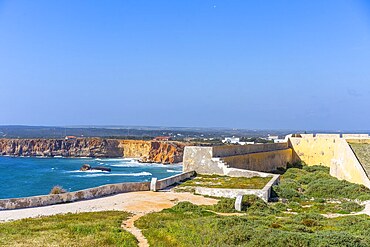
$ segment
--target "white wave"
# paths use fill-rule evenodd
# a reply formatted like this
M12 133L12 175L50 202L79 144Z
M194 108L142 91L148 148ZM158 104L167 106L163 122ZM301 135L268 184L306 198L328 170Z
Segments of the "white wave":
M71 171L66 171L66 173L109 173L108 171L94 170L88 170L84 171L78 170L73 170Z
M173 170L171 169L167 169L167 172L174 173L181 173L182 171Z
M136 167L140 166L140 165L136 163L134 164L130 163L132 164L128 163L121 163L117 164L107 164L108 166L115 167Z
M100 159L100 160L108 162L123 161L131 161L136 159L130 158L108 158L106 159Z
M92 177L109 176L151 176L152 174L148 172L141 172L139 173L104 173L92 174L78 175L74 175L74 177Z
M106 163L100 162L99 163L99 164L104 165Z

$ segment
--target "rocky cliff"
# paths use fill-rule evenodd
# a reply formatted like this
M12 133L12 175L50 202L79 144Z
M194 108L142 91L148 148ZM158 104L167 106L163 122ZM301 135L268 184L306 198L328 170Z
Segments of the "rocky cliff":
M121 140L119 147L123 149L123 156L133 158L140 158L141 162L166 163L175 163L182 162L182 158L185 144L178 142L168 142L152 141L130 140Z
M54 156L73 157L119 157L138 158L143 162L166 163L174 163L181 162L184 148L184 144L177 142L139 141L141 140L122 140L95 138L78 138L73 140L53 139L0 139L0 155L31 156L41 156L50 157Z

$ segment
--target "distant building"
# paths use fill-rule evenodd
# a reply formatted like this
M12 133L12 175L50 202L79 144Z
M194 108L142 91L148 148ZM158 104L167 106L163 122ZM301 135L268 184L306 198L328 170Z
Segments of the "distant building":
M243 142L245 143L241 145L246 145L244 144L249 145L254 145L256 143L253 141L251 142ZM240 141L239 143L241 143Z
M274 143L283 143L288 141L284 139L274 139L274 141L273 139Z
M75 136L65 136L65 140L74 140L78 138Z
M153 139L155 141L167 141L171 140L171 137L169 136L158 136Z
M279 136L275 135L271 135L269 134L267 138L269 140L274 140L279 139Z
M240 138L232 137L227 137L223 140L221 141L224 143L232 144L236 144L240 143Z

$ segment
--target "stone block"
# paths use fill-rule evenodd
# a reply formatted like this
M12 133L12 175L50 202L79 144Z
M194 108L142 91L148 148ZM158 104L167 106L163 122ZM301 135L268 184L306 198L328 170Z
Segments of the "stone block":
M242 211L242 201L243 195L237 195L235 202L235 210L240 211Z
M157 191L157 178L152 178L151 181L150 186L150 190L153 191Z

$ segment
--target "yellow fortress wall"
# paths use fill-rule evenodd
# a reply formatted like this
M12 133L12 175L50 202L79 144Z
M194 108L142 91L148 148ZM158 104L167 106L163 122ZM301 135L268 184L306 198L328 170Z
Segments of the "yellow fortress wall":
M370 181L360 163L345 139L341 138L337 135L318 135L315 137L311 136L297 137L289 137L289 144L293 151L293 161L301 161L310 166L313 165L321 165L330 167L330 174L335 177L346 180L353 183L362 184L370 188Z

